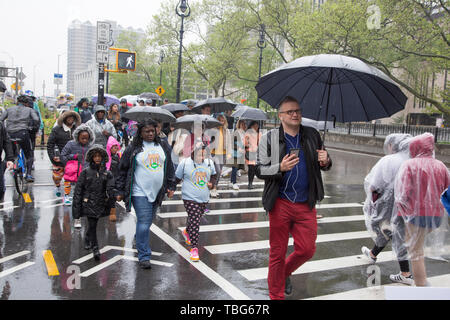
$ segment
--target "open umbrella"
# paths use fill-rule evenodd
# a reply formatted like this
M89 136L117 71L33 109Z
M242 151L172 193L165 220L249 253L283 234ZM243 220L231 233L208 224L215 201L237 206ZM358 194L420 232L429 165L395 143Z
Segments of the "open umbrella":
M199 101L193 108L192 111L199 113L201 113L201 110L202 106L209 105L211 106L211 112L212 114L232 110L236 107L237 104L231 101L226 99L223 97L219 97L215 98L210 98L203 100Z
M188 130L192 130L195 123L200 123L205 125L205 129L215 128L218 127L222 126L222 123L213 117L208 115L201 115L196 114L192 115L186 115L179 118L176 121L173 125L175 129L182 128Z
M198 101L199 100L191 99L187 99L182 101L179 103L186 105L190 105L194 106Z
M243 105L245 106L240 106L238 110L231 114L231 116L235 118L253 120L260 121L264 121L268 119L268 118L265 112L259 109L254 108L247 106Z
M147 119L152 119L152 120L164 123L167 122L175 122L176 118L167 110L158 107L140 106L136 106L124 113L122 116L130 120L137 121L135 122L143 121Z
M292 96L299 101L302 111L302 116L315 120L329 121L335 119L339 122L366 121L388 117L404 108L407 98L396 84L380 70L355 58L341 55L319 54L319 55L302 57L280 67L263 76L257 83L256 88L259 97L275 108L279 108L279 103L287 96Z
M0 80L0 93L2 93L6 91L7 90L6 86L3 81Z
M120 105L120 100L116 96L109 94L104 94L103 106L108 106L108 107L114 104ZM98 101L98 95L94 95L93 97L92 95L92 100L96 105Z
M141 98L145 100L145 99L149 99L158 101L161 100L160 96L158 94L150 92L144 92L139 95L139 98Z
M186 105L179 103L168 103L170 104L163 105L160 107L167 110L173 113L181 111L190 111L190 110Z

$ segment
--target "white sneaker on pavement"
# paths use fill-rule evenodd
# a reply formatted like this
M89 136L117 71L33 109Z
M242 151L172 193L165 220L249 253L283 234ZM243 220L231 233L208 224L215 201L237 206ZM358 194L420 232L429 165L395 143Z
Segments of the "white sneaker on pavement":
M373 258L371 255L371 250L364 246L361 249L361 250L365 257L369 259L373 264L376 263L377 258Z
M412 275L411 275L407 277L403 276L400 271L400 273L391 275L390 276L391 281L408 285L412 286L414 285L414 281Z
M81 225L81 219L74 219L74 228L79 228L83 227Z
M239 190L239 188L238 184L233 184L232 188L235 190Z
M66 206L70 206L72 205L72 201L68 195L65 195L64 198L64 205Z

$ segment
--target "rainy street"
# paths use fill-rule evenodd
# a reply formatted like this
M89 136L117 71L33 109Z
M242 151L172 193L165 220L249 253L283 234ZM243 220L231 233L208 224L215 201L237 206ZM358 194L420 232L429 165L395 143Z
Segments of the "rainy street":
M137 251L132 247L136 221L134 211L127 215L121 204L117 204L118 222L110 222L108 218L99 219L98 238L102 260L95 261L91 253L82 247L87 222L82 220L82 230L74 230L70 206L64 206L61 198L55 198L51 174L51 165L44 150L35 150L35 182L28 187L31 203L17 198L10 175L6 174L7 191L0 210L0 285L1 299L84 300L98 299L103 300L268 300L267 276L269 249L269 236L268 219L261 205L263 182L257 179L254 190L247 190L247 175L239 177L240 191L229 189L229 177L220 179L219 198L210 200L210 212L203 217L200 230L199 262L190 262L188 249L180 232L185 226L187 217L181 198L179 185L173 199L165 200L151 227L152 270L143 270L138 266ZM373 242L366 230L361 206L365 198L362 181L379 156L333 149L331 144L328 148L333 161L333 169L323 174L326 196L318 208L318 214L324 215L318 222L317 250L313 258L292 274L293 294L286 298L290 300L311 299L385 299L383 286L392 285L388 275L398 273L398 266L392 254L390 244L379 256L375 272L361 254L361 246L373 247ZM434 286L450 286L450 270L448 262L426 258L428 280ZM372 280L380 285L375 289L371 287ZM294 249L290 240L288 254Z

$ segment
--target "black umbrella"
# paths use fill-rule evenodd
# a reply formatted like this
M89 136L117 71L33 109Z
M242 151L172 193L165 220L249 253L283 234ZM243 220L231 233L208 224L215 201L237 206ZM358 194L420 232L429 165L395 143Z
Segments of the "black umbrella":
M193 115L186 115L176 119L176 121L173 125L175 129L182 128L190 131L193 129L194 123L200 123L204 125L206 130L207 129L214 128L222 126L222 123L213 117L208 115L200 115L197 114Z
M146 120L147 119L151 119L155 121L163 122L175 122L176 118L167 110L163 109L159 107L151 106L137 106L132 108L123 114L123 117L137 122Z
M145 100L145 99L149 99L158 101L161 100L160 96L158 94L150 92L144 92L139 95L139 98L141 98Z
M230 115L235 118L252 120L263 121L267 120L268 118L265 112L259 109L254 108L247 106L240 106L239 109L234 112L234 113Z
M168 103L170 104L163 105L160 107L167 110L173 113L181 111L190 111L190 110L186 105L179 103Z
M6 92L7 89L6 86L3 81L0 80L0 91L1 93Z
M341 55L320 54L320 55L302 57L280 67L262 77L256 86L258 96L274 108L279 108L279 103L287 96L292 96L299 101L302 111L302 116L315 120L344 122L365 121L389 117L404 108L407 98L396 84L380 70L363 62L358 59Z
M216 98L210 98L203 100L199 101L193 108L192 111L199 113L201 113L201 110L202 106L209 105L211 106L211 112L212 114L232 110L236 107L237 104L231 101L226 99L223 97L220 97Z

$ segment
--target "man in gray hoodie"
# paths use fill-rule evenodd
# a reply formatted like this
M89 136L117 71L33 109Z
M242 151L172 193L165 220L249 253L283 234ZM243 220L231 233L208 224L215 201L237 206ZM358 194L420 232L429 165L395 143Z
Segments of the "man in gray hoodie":
M106 111L105 107L101 105L97 105L94 109L94 117L86 123L93 131L95 136L95 140L96 144L99 144L106 148L107 143L109 136L113 135L116 140L117 138L117 133L113 125L110 121L106 119Z
M19 144L23 151L26 159L26 178L27 182L34 182L34 179L31 173L33 162L33 151L30 133L31 128L30 123L40 122L39 116L35 113L33 109L28 107L28 105L30 98L24 95L22 95L17 98L17 105L7 109L0 115L0 121L7 120L6 125L6 129L10 138L13 139L20 139Z

